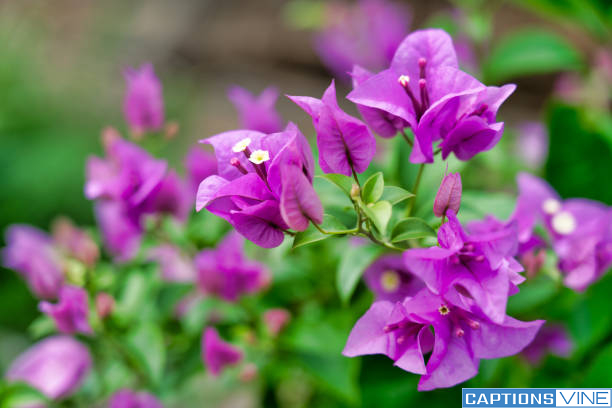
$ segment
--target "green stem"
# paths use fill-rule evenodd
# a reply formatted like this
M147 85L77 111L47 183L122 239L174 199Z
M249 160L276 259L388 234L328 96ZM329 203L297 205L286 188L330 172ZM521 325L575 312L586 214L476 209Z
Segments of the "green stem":
M418 172L412 192L414 196L410 198L410 202L409 203L406 211L406 215L409 216L412 212L414 205L416 201L418 190L423 172L424 171L425 163L422 163L419 168Z
M409 146L413 147L413 142L410 138L405 132L405 129L400 132L402 136L409 145Z

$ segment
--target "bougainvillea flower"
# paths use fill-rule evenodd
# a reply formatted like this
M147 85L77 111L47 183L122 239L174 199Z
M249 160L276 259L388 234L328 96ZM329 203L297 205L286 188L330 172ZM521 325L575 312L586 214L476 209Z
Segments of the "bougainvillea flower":
M163 406L159 400L153 395L144 391L138 392L128 389L122 389L113 394L109 401L108 408L163 408Z
M185 157L184 164L187 171L187 178L194 197L197 192L199 184L208 177L217 173L217 161L213 153L205 150L198 146L193 146Z
M544 321L521 322L505 315L499 322L494 322L477 309L469 310L453 305L444 298L434 294L426 288L416 295L401 302L376 301L354 326L348 339L343 354L349 357L372 354L384 354L391 358L396 366L410 372L421 375L418 390L423 391L453 386L470 378L477 374L480 359L498 358L513 355L519 352L532 341ZM423 355L431 351L431 355L426 364Z
M479 152L489 150L497 143L503 131L503 123L495 123L495 117L500 105L515 89L514 84L501 87L487 87L469 75L459 70L455 51L450 36L441 29L429 29L414 32L405 38L396 51L389 69L382 71L363 82L347 96L358 105L379 109L405 120L415 135L414 146L410 158L413 163L433 162L433 143L439 141L443 160L452 152L461 160L468 160Z
M273 133L280 132L283 126L281 117L274 107L278 97L278 90L274 87L266 88L257 98L244 88L237 86L232 86L228 92L228 97L238 111L241 128L258 131L264 133Z
M322 99L302 96L290 96L288 97L312 117L317 136L317 143L319 154L319 164L324 173L337 173L349 176L354 172L362 173L367 169L376 152L376 141L365 124L359 120L347 114L338 107L336 96L334 80L324 93Z
M60 290L58 304L52 304L46 301L40 302L39 309L54 320L59 331L65 334L72 334L76 333L89 334L93 333L88 319L89 309L87 292L83 288L67 285Z
M433 292L444 296L455 305L470 308L477 307L493 321L501 323L504 319L508 295L514 292L513 281L522 268L513 257L517 253L516 225L512 223L498 230L483 234L466 234L452 210L447 210L448 221L439 228L438 235L439 246L424 248L410 249L404 252L404 260L407 266L416 276L420 277Z
M176 219L184 222L187 218L192 208L193 199L191 191L185 182L174 170L170 170L142 204L140 211L144 214L164 214L173 216Z
M263 315L263 319L264 323L268 330L273 336L277 336L284 328L289 322L291 318L291 314L288 310L281 308L275 308L266 310Z
M58 399L68 396L75 392L89 373L92 365L92 360L87 347L71 337L65 336L53 336L40 341L27 350L16 359L7 370L6 377L9 381L23 381L40 391L49 398Z
M164 110L161 83L155 74L152 64L148 63L141 66L140 69L128 68L124 71L124 75L127 86L124 101L124 113L126 121L135 133L139 133L158 130L164 125Z
M570 356L574 348L574 344L566 329L560 325L544 325L538 333L532 343L527 346L521 353L531 364L538 365L548 353L556 356L566 358Z
M363 105L357 105L357 109L368 126L376 133L382 137L387 138L393 138L396 134L409 126L405 120L398 116L393 115L381 109L373 108ZM352 81L354 89L374 75L374 74L363 68L358 65L355 65L351 73Z
M530 122L521 122L517 128L518 134L518 138L516 147L517 155L522 161L532 168L540 168L545 162L548 155L549 139L546 127L543 123L531 121Z
M284 232L289 228L300 230L306 229L309 221L322 222L323 210L318 197L312 186L314 174L314 161L307 141L296 126L290 122L284 132L269 134L246 130L227 132L202 141L210 144L214 147L218 162L218 175L209 176L200 184L196 201L196 211L205 208L214 214L227 220L241 234L258 245L268 248L280 245L284 238Z
M218 376L226 366L234 365L241 361L243 357L242 351L229 343L222 340L215 328L209 327L204 330L202 341L202 350L204 363L209 372L214 376Z
M270 281L269 271L261 264L246 258L244 252L244 239L234 232L230 232L216 249L203 250L196 256L194 261L197 272L197 284L204 293L217 295L228 301L235 301L240 295L257 292L268 285Z
M559 258L558 267L565 276L564 284L575 290L582 290L602 276L612 264L612 209L601 203L584 199L570 199L562 201L553 188L544 181L531 175L522 172L517 178L519 194L515 210L511 218L516 219L519 225L519 238L523 243L533 238L533 229L536 224L542 224L550 237L553 249Z
M390 254L382 256L373 262L364 272L364 279L367 285L374 293L377 300L400 301L408 296L412 296L425 286L423 282L413 274L406 267L401 254Z
M459 173L452 173L444 176L435 198L433 208L434 216L441 217L445 216L447 210L451 210L456 214L459 210L461 202L462 188L461 178Z
M94 266L99 257L99 249L96 243L87 232L75 226L69 218L60 217L54 221L52 228L53 241L65 254L82 262L89 267Z
M53 244L51 238L42 231L30 226L22 225L12 225L6 231L5 240L7 245L2 251L3 265L20 273L26 281L31 291L40 298L56 298L64 282L61 259Z
M148 252L148 259L152 261L158 262L160 266L162 279L171 282L194 282L196 274L195 267L190 259L183 255L178 247L168 244L163 244L152 248Z
M383 0L361 0L354 5L345 5L337 2L326 5L324 26L315 37L315 48L324 64L339 78L345 79L348 73L356 63L370 69L381 69L389 63L397 47L408 32L411 17L411 13L404 5Z
M110 133L106 133L104 142L107 157L104 159L96 157L90 157L87 162L87 179L85 187L85 194L88 199L110 199L123 202L130 208L140 205L153 193L162 181L166 172L167 166L165 161L155 159L149 153L132 143Z
M105 246L118 262L123 262L132 259L137 253L140 247L143 231L137 216L129 214L123 203L117 201L107 200L101 200L95 204L94 210L97 222L102 234L102 238Z

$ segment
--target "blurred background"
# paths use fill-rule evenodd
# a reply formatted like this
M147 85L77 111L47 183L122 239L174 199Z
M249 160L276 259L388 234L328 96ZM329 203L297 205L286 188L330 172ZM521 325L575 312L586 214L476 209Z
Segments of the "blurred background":
M308 137L314 134L309 117L282 94L320 96L333 76L316 51L313 37L327 22L330 2L269 0L94 1L90 0L5 0L0 2L0 230L13 223L29 223L47 229L54 217L63 213L82 225L93 225L92 205L83 197L84 165L88 154L101 154L100 131L108 124L128 133L121 111L124 88L123 68L151 61L163 84L167 118L180 124L180 135L158 153L180 168L183 155L196 141L239 126L237 114L226 95L229 86L237 84L257 94L272 84L281 91L277 107L284 119L294 121ZM612 146L611 92L612 86L612 2L606 0L456 1L402 1L410 10L409 28L443 27L469 47L463 66L489 85L514 82L519 88L499 112L508 129L499 147L469 163L464 172L464 186L513 193L516 171L526 170L541 174L565 197L589 197L611 204ZM23 334L36 315L36 301L16 274L0 268L0 373L24 343ZM385 367L394 390L384 389L385 378L369 378L365 369L359 381L376 383L364 393L364 407L382 391L404 404L411 400L406 393L415 389L415 375L399 376L385 359L365 359L365 364ZM354 115L356 109L343 98L351 87L339 77L338 95L341 106ZM545 135L532 135L522 126L530 122L540 123ZM553 370L563 370L563 362L553 365ZM525 159L527 150L536 152L534 157ZM411 377L407 384L398 381Z

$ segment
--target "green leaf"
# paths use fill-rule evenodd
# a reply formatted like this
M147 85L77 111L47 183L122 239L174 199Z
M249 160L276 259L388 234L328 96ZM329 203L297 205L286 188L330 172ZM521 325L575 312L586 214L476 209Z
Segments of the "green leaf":
M14 383L1 386L0 389L0 407L4 408L32 406L48 406L49 401L40 391L24 383Z
M298 232L294 238L292 248L297 248L305 245L323 240L328 238L333 235L322 233L311 224L307 230ZM320 226L326 231L335 234L341 235L341 234L349 231L343 223L333 216L329 214L324 214L323 222Z
M352 178L339 174L323 174L325 175L315 176L324 179L331 183L335 185L339 188L350 198L351 193L351 189L354 182Z
M362 207L367 217L372 221L379 232L383 235L385 235L387 226L392 214L392 207L390 203L386 201L380 201L374 204L369 204Z
M381 199L385 201L389 201L393 206L409 198L415 196L412 193L400 187L394 186L385 186L383 192Z
M381 197L383 193L384 187L384 178L382 172L377 172L368 178L363 187L362 192L362 198L365 203L374 203L378 201Z
M159 384L163 376L166 354L166 350L161 329L157 325L147 322L137 326L128 333L125 343L130 352L130 354L138 365L143 369L154 383Z
M393 243L407 240L428 237L436 237L436 231L420 218L411 217L399 221L394 228L391 235L391 242Z
M562 37L549 31L545 31L537 29L527 29L508 35L500 41L490 54L484 64L484 71L487 82L499 82L511 78L528 75L579 69L582 65L582 60L580 54Z
M340 297L343 302L348 302L354 291L364 271L382 251L379 247L371 246L350 246L344 253L339 266L337 276L337 285Z

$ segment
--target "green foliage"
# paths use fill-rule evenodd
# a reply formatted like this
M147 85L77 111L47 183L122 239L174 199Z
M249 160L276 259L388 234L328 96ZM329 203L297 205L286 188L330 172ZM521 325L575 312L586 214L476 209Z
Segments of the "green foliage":
M429 237L436 237L436 231L432 228L422 219L413 217L409 217L398 222L393 229L391 236L391 242L395 243L411 239L415 239Z
M338 269L336 283L340 297L343 302L348 302L354 291L364 271L376 258L381 252L380 247L356 245L350 246L345 250Z
M580 54L562 37L551 32L537 29L529 29L507 35L493 49L484 63L484 72L487 82L493 82L498 83L511 78L529 75L570 70L577 70L581 68L583 63Z

